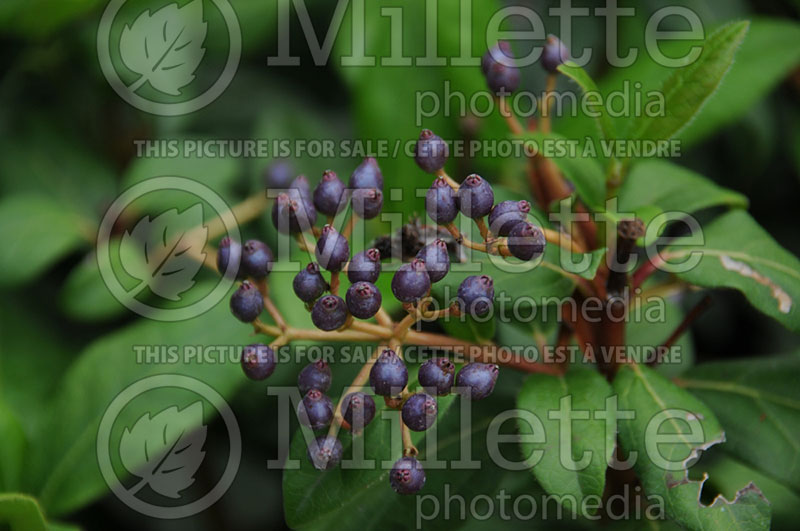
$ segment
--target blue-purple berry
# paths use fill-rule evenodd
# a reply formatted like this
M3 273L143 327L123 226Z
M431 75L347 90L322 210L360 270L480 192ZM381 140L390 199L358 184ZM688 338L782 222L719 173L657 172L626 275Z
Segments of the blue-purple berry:
M298 193L288 194L284 193L277 196L271 215L273 224L279 232L286 234L294 234L307 231L316 223L317 215L316 210L313 206L310 199L306 200Z
M481 61L481 70L484 75L487 75L491 66L499 61L504 61L510 64L513 53L509 41L499 41L482 56Z
M391 349L385 349L379 356L371 368L369 378L370 384L374 392L378 395L387 397L396 396L400 394L406 386L408 382L408 371L402 359Z
M546 240L542 231L534 225L525 221L514 226L510 233L507 241L507 245L512 255L521 260L528 261L540 257L544 252L546 244Z
M424 261L426 270L432 284L444 279L450 269L450 260L446 242L441 239L437 239L424 247L417 253L416 258Z
M413 261L400 267L395 273L392 279L391 286L392 292L399 301L410 303L415 302L428 294L431 288L431 281L423 261L415 258Z
M238 289L232 295L230 301L230 308L234 316L241 321L247 323L253 322L260 314L263 308L263 297L257 288L248 281L244 281Z
M316 438L310 445L308 449L308 458L316 469L321 470L327 470L335 468L341 461L343 454L343 447L341 442L334 436L325 435Z
M426 202L425 200L426 211L432 220L438 224L447 224L452 222L457 216L459 211L458 204L458 195L443 177L439 177L434 180L426 194Z
M414 457L404 456L395 463L389 475L390 484L394 491L400 494L414 494L420 491L424 486L426 479L425 472L421 464Z
M311 389L306 393L298 407L297 412L300 423L314 430L322 429L330 423L333 417L333 405L331 399L319 390L315 389Z
M369 282L357 282L349 287L346 293L346 301L349 312L355 317L361 319L368 319L374 316L381 307L382 299L381 293L375 285Z
M299 373L297 381L298 388L303 395L312 389L316 389L324 393L330 388L332 377L331 370L329 364L323 360L318 360L305 366Z
M334 216L340 212L346 207L347 201L347 192L345 184L340 180L335 172L328 170L323 173L322 179L314 191L313 196L313 202L317 211L328 216Z
M513 227L519 223L527 220L527 216L531 210L531 206L529 202L524 200L518 201L503 201L495 205L490 212L488 220L489 224L489 228L492 234L502 236L508 236Z
M316 300L328 290L329 286L322 275L319 266L316 262L312 262L296 274L293 280L293 289L298 298L304 302L312 302Z
M317 300L312 309L311 316L313 324L318 328L325 331L330 331L340 329L345 323L348 316L348 312L345 302L339 297L335 295L327 295Z
M493 392L499 372L499 367L494 364L489 364L474 362L466 365L458 372L456 379L456 386L461 393L473 400L479 400L487 397Z
M294 198L298 193L305 202L313 205L313 200L311 188L308 178L304 175L298 175L290 184L287 193Z
M518 88L520 81L520 72L512 55L510 46L504 40L486 52L483 56L481 66L489 88L494 93L501 94L514 92Z
M341 409L344 420L349 423L352 431L357 433L364 429L374 418L376 409L374 399L370 396L362 392L355 392L346 395L342 401Z
M369 157L364 160L354 171L351 176L349 182L349 188L353 189L366 188L375 188L383 191L383 176L376 159Z
M322 230L321 235L317 243L315 251L316 258L321 267L329 271L340 271L346 262L349 260L350 254L349 244L346 238L342 235L331 225L326 225Z
M275 354L272 348L264 344L252 344L245 347L242 352L241 363L242 368L245 374L249 379L256 380L263 380L272 375L276 367L276 361Z
M246 275L253 278L258 279L266 277L271 271L274 260L273 253L267 244L258 240L253 239L246 242L242 247L241 268Z
M347 276L351 283L361 282L360 281L376 283L380 275L381 269L381 253L375 248L371 248L354 255L347 266Z
M484 179L476 174L472 174L466 178L460 186L458 193L459 207L461 212L468 217L475 219L483 217L489 214L494 204L494 194L491 185Z
M486 316L493 309L494 293L493 279L487 275L467 277L460 285L457 292L457 300L461 312L476 317Z
M450 359L442 357L436 357L422 364L418 372L418 380L421 386L427 391L442 397L449 394L453 385L455 374L455 366Z
M428 129L424 129L421 133L419 138L415 146L415 160L418 166L424 171L428 173L435 173L444 167L449 155L449 148L447 143L440 137Z
M218 272L227 278L244 279L246 275L241 267L242 251L242 247L240 243L233 240L227 236L220 241L216 259L217 267Z
M284 190L289 188L292 179L293 171L292 165L285 160L276 160L268 166L264 172L264 177L265 185L268 189L279 190Z
M383 194L381 190L376 188L359 188L352 191L351 202L353 210L359 217L365 219L373 219L379 215L383 206Z
M436 419L438 409L436 399L425 393L416 393L408 398L403 405L401 415L403 423L410 429L414 431L424 431L431 427Z
M559 66L565 63L569 60L569 52L567 48L560 39L553 35L549 35L547 38L543 53L541 57L541 62L544 69L551 73L557 73Z

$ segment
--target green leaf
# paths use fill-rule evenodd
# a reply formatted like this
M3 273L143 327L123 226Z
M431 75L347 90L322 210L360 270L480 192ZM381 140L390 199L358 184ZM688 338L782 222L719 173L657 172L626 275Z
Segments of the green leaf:
M96 252L91 252L72 270L65 281L59 299L62 310L73 318L84 321L100 321L112 319L126 312L127 308L114 297L105 283L99 269ZM135 280L147 276L147 267L140 259L138 251L120 238L114 238L106 244L111 248L100 252L109 252L112 271L127 291L133 290L140 281ZM130 278L126 278L128 269L133 272ZM124 261L125 267L121 266Z
M741 360L704 364L695 368L681 377L678 383L702 400L716 413L725 429L727 442L722 448L736 457L800 492L800 403L800 389L797 384L797 376L800 372L800 353L787 356Z
M90 12L94 7L103 4L102 0L74 0L52 3L45 0L6 0L0 7L0 27L13 34L33 39L45 37L71 21Z
M179 374L191 376L208 384L224 397L230 397L242 382L241 370L230 355L218 363L200 363L182 355L184 345L197 345L234 347L252 342L249 327L231 319L226 298L205 314L186 321L170 323L143 320L119 330L92 343L66 372L60 387L47 404L49 415L32 443L27 490L36 492L50 514L63 514L83 505L107 492L107 487L97 466L96 444L99 422L112 399L127 386L143 378L158 374ZM133 426L144 411L155 413L173 406L182 408L197 401L197 396L174 387L143 395L137 401L142 407L125 408L114 425ZM181 354L170 362L140 360L136 346L176 346ZM200 285L196 291L204 293L208 286ZM214 408L204 408L205 414L211 412Z
M558 70L578 84L586 95L586 93L601 94L596 84L585 70L573 62L568 62L559 66ZM603 112L601 105L599 115L595 120L603 139L610 141L618 138L613 124L605 112Z
M739 490L732 502L718 495L710 505L703 505L699 500L704 481L689 480L689 469L704 450L725 440L723 429L710 409L694 397L651 369L640 365L628 365L621 369L612 384L619 397L620 410L634 411L634 419L622 421L619 425L620 444L628 456L633 451L637 452L635 470L646 493L663 497L667 515L685 527L698 530L731 528L746 529L768 529L770 522L769 504L755 485L750 484Z
M710 288L730 288L740 290L758 310L774 318L791 330L800 331L800 312L797 305L800 300L800 260L784 249L745 211L737 210L721 216L703 230L705 241L703 246L673 245L663 255L670 263L682 263L693 253L700 253L702 257L697 265L688 271L676 273L681 279L693 284Z
M791 529L796 526L797 510L800 505L800 496L789 488L754 469L749 467L725 454L710 455L710 462L705 463L705 459L698 464L709 476L709 485L724 496L734 498L736 486L753 481L769 500L772 514L772 523L773 529Z
M37 501L33 498L24 494L8 493L2 493L0 496L0 524L7 524L11 531L47 531L47 525L42 510Z
M92 232L91 223L53 200L42 196L26 195L8 196L0 202L0 239L5 242L4 252L0 254L0 285L15 285L30 281L66 255L88 241Z
M69 210L91 221L91 234L96 233L94 226L101 217L103 212L116 196L116 176L110 164L99 154L87 148L73 129L63 130L48 117L43 117L31 111L31 116L26 116L24 123L5 134L0 142L0 190L5 194L32 194L46 196L57 202L60 210Z
M690 214L710 207L725 206L736 208L748 208L748 199L744 195L719 186L697 173L668 161L654 159L639 162L633 165L619 193L619 202L618 207L620 211L638 213L654 206L661 212L678 212ZM649 209L650 217L642 220L648 223L656 211Z
M0 440L0 491L14 491L19 489L19 483L22 470L25 441L25 435L21 425L15 414L4 402L0 401L0 433L4 434Z
M74 355L76 339L59 335L54 326L40 326L43 318L41 305L29 296L5 293L4 298L5 305L0 306L0 320L2 324L0 336L0 382L0 401L8 407L21 425L27 439L32 439L41 421L48 413L42 405L51 397L57 384ZM45 319L50 320L50 314L45 314Z
M743 116L759 101L767 95L800 64L800 48L796 44L800 39L800 24L793 20L783 19L757 18L751 22L751 27L724 82L702 110L695 121L680 135L683 142L688 145L695 144L721 128L731 124Z
M529 411L540 420L544 428L544 442L521 442L522 454L537 461L531 463L531 471L545 490L565 501L565 510L579 510L587 496L601 496L604 490L606 470L616 445L616 433L606 429L606 420L596 418L594 413L605 409L606 399L612 395L611 387L601 374L592 370L574 370L562 376L535 374L530 376L518 396L517 407L521 410ZM535 433L530 423L522 418L519 424L521 435ZM560 418L549 417L554 412L559 412ZM589 412L590 418L583 418L584 412Z
M678 304L667 299L658 297L642 301L641 306L629 311L632 316L627 323L626 332L626 345L633 349L630 353L632 359L638 362L643 362L643 354L652 355L654 347L662 345L683 321L685 313ZM684 372L687 368L692 366L695 358L695 352L690 333L686 333L679 338L670 350L669 355L665 356L655 369L660 373L669 376L674 376Z
M635 129L635 138L646 140L668 140L679 134L694 118L717 89L733 63L737 51L744 39L749 26L749 22L732 22L719 29L707 39L700 57L692 64L675 71L664 83L662 87L666 107L664 116L640 118Z

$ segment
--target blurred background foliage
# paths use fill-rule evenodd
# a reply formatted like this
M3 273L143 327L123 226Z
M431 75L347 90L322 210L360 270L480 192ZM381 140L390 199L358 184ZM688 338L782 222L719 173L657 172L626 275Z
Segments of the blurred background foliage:
M231 0L242 28L243 56L233 83L214 104L187 116L167 118L144 114L119 99L101 74L96 51L96 31L106 0L4 0L0 5L0 71L0 240L5 243L0 261L0 490L32 493L52 518L89 529L257 529L285 527L280 472L266 469L266 459L276 457L275 400L259 385L245 385L237 365L143 366L134 364L133 344L244 344L250 342L249 329L229 317L226 300L201 317L182 323L158 323L131 316L109 294L98 273L92 241L103 213L120 191L143 179L166 174L186 175L207 184L232 203L262 189L267 159L135 159L134 139L221 138L410 140L416 138L415 97L422 90L443 95L443 83L468 95L485 87L478 67L345 67L338 59L350 53L350 9L346 13L329 64L315 67L296 16L290 21L291 51L300 57L303 67L267 67L267 57L276 54L277 6L270 0ZM725 84L682 138L686 147L679 163L749 197L751 213L784 247L800 255L800 234L794 219L800 199L800 33L798 0L675 0L697 11L709 32L717 24L734 19L753 19L750 33ZM136 514L109 495L96 469L92 428L109 400L128 383L155 372L183 372L205 380L231 400L242 430L244 454L238 477L227 495L207 512L182 521L158 521ZM797 338L749 306L740 294L715 293L715 304L692 330L693 351L703 361L787 351L797 346ZM632 67L616 71L604 63L605 21L595 16L575 20L574 46L596 50L588 69L605 92L632 78L655 88L666 73L642 54ZM366 14L367 52L378 57L390 54L388 19L380 16L380 7L403 7L403 53L414 58L425 54L425 3L405 1L369 2ZM380 159L388 188L401 187L403 198L387 205L408 217L423 210L415 190L428 182L408 156ZM450 139L498 139L508 134L497 115L482 120L454 115L428 118L421 124ZM487 158L453 160L448 172L460 178L475 171L519 194L528 195L518 162ZM459 54L458 1L438 2L438 47L443 57ZM637 8L637 16L621 20L619 50L643 44L645 19L662 1L620 2ZM347 177L358 159L302 158L291 163L315 182L327 167ZM473 54L486 49L483 27L504 1L473 1ZM304 309L293 301L286 282L273 282L275 298L292 323L309 323ZM305 1L318 36L325 31L336 10L336 1ZM579 116L556 124L556 131L579 139L595 133L593 123ZM225 38L206 41L211 60L197 74L211 77L227 53ZM532 7L544 18L548 32L559 33L558 22L546 15L551 2L515 0L514 4ZM712 464L719 476L742 477L744 465L723 456ZM266 217L243 228L244 236L276 241ZM544 72L535 64L523 71L524 89L542 91ZM525 493L534 488L530 475L495 478ZM300 366L281 368L269 384L290 385ZM226 437L218 420L211 425L210 439ZM785 508L798 500L793 494L781 492ZM384 230L377 222L369 226L371 236ZM132 8L155 2L131 0ZM492 410L502 410L504 402L499 397ZM343 367L339 384L348 381Z

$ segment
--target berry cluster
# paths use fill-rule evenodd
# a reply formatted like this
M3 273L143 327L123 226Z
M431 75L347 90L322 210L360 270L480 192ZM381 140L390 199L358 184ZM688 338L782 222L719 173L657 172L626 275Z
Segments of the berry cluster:
M442 281L451 270L451 253L444 239L430 240L398 267L391 279L391 292L409 315L396 324L382 308L383 296L376 284L382 272L382 261L392 258L374 247L351 255L349 236L356 219L373 219L381 213L384 202L382 173L376 160L368 157L352 172L347 186L333 171L327 170L314 190L303 174L293 179L287 166L277 166L267 175L268 186L282 188L271 209L271 219L278 232L295 237L302 250L314 253L314 260L301 269L292 280L293 291L310 312L312 323L327 338L343 337L346 333L365 334L383 343L351 387L363 389L368 380L373 393L349 392L335 405L327 393L331 385L331 369L325 361L314 361L299 372L297 386L303 397L296 410L301 424L312 430L329 430L314 440L308 449L308 458L320 471L335 467L342 460L343 448L335 433L340 426L357 435L376 417L375 396L383 397L386 406L399 410L404 430L404 454L390 472L390 485L401 494L417 493L425 483L425 475L407 431L423 432L433 425L438 415L437 397L446 396L454 390L474 401L491 395L500 369L493 362L471 361L459 368L448 357L434 357L421 365L418 372L419 392L408 391L409 372L400 350L411 325L424 316L467 315L477 317L489 314L494 304L494 280L488 275L469 276L460 283L454 303L438 313L430 309L432 285ZM460 185L443 171L449 156L448 144L427 128L421 132L413 155L420 169L435 176L426 194L425 208L429 217L453 236L457 243L473 249L527 261L542 256L546 242L543 230L528 221L532 206L526 201L496 201L491 184L477 174L468 175ZM256 381L270 377L276 367L275 349L291 340L290 330L270 300L266 282L275 258L267 245L255 239L241 244L226 238L221 241L217 255L218 272L242 282L229 300L233 316L276 338L272 345L253 344L244 348L241 363L246 376ZM501 42L486 53L481 64L490 89L500 94L518 88L519 72L510 57L510 46ZM459 213L474 221L484 241L476 244L466 239L453 224ZM555 70L565 56L556 38L545 52L544 62ZM340 233L332 221L350 206L350 221ZM259 315L266 308L278 326L272 328L260 322ZM339 294L339 274L345 273L350 283L343 299ZM329 221L321 228L314 226L321 215ZM358 322L375 318L379 324Z

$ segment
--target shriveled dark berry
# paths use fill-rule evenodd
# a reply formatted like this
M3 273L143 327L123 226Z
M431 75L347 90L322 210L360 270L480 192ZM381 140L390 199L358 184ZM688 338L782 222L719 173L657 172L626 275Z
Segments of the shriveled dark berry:
M276 160L267 167L264 173L265 186L269 189L278 190L284 190L289 188L292 179L293 171L291 164L285 160Z
M372 397L362 392L354 392L345 396L342 402L342 416L350 425L352 431L359 432L371 422L374 417L376 409L374 401Z
M450 269L450 263L447 245L444 240L438 239L422 248L416 258L423 260L425 264L425 268L432 284L438 282L446 276Z
M220 241L216 259L217 269L220 274L228 278L245 279L246 275L241 266L242 252L242 247L240 243L233 240L227 236ZM228 271L229 266L231 270Z
M258 279L266 277L270 273L274 259L271 249L264 243L258 240L249 240L244 244L242 252L241 267L247 276Z
M382 396L395 396L400 394L408 383L408 370L400 357L392 349L385 349L376 360L370 371L369 379L371 387L376 394Z
M292 198L289 194L280 194L276 199L271 215L273 224L279 232L286 234L294 234L310 230L312 226L316 223L317 215L316 211L310 199L306 200L298 193L294 193Z
M428 173L435 173L444 167L449 155L449 148L446 142L440 137L428 129L424 129L421 133L419 138L415 146L415 160L418 166L424 171Z
M500 94L513 92L518 88L520 81L520 72L517 66L510 47L507 42L502 41L485 53L482 59L481 66L489 88L493 92Z
M330 423L333 417L333 405L331 399L320 391L316 389L311 389L306 393L298 407L297 412L300 423L314 430L322 429Z
M547 38L543 53L541 57L541 62L544 69L551 73L557 73L559 65L563 64L569 60L569 51L560 39L553 35L549 35Z
M460 285L457 292L457 297L460 310L464 313L476 317L484 316L492 310L494 298L494 288L492 278L486 275L467 277Z
M343 454L343 447L340 441L334 436L325 435L316 438L310 445L308 449L308 458L316 469L321 470L327 470L335 468L341 461Z
M447 358L441 357L436 357L422 364L418 372L418 380L421 386L427 391L442 396L449 394L454 381L455 371L455 366L452 361Z
M381 270L381 254L377 248L371 248L354 255L347 266L347 275L351 283L362 281L374 283L378 280Z
M458 195L442 176L434 180L426 194L426 211L432 220L438 224L445 224L450 223L458 216Z
M331 370L329 364L323 360L318 360L305 366L299 373L297 381L298 388L303 395L312 389L316 389L324 393L330 388L332 379Z
M348 313L344 300L337 296L333 295L327 295L317 300L312 309L311 316L313 324L318 328L325 331L331 331L341 328L345 323L347 319Z
M400 267L395 273L392 279L391 286L392 291L396 298L402 302L415 302L427 295L431 287L431 281L423 261L415 258L413 261Z
M248 378L254 380L263 380L267 378L274 372L276 365L275 353L272 348L264 344L252 344L245 347L242 352L241 363L243 371Z
M241 321L247 323L253 322L260 314L263 308L263 297L257 288L248 281L244 281L238 289L232 295L230 301L230 308L234 316Z
M347 192L345 184L340 180L335 172L328 170L323 173L322 179L314 191L313 196L313 202L318 212L328 216L334 216L340 212L346 207L347 201Z
M518 201L504 201L497 204L492 208L488 218L490 231L495 235L504 236L508 236L513 227L519 223L527 220L527 216L531 209L530 202L523 200Z
M458 373L456 379L456 388L462 388L458 391L475 400L479 400L488 397L493 391L499 372L499 367L494 364L489 364L475 362L465 365Z
M389 475L390 484L394 491L400 494L415 494L423 488L426 479L424 470L422 466L414 457L404 456L395 463Z
M537 227L530 223L526 222L515 225L509 235L507 242L508 248L512 255L521 260L528 261L537 258L543 254L546 244L546 240L542 231Z
M383 206L383 194L381 190L376 188L359 188L353 190L351 199L353 211L360 217L364 219L373 219L379 215Z
M483 217L490 213L494 203L494 194L491 186L486 180L475 174L472 174L466 178L459 188L458 194L460 211L468 217L475 219Z
M317 243L315 251L316 258L321 267L329 271L340 271L349 258L350 253L349 244L346 238L342 235L331 225L326 225L322 230L321 235Z
M438 409L436 399L425 393L416 393L408 398L403 405L401 413L403 423L410 429L414 431L424 431L431 427L436 419Z
M312 302L319 298L322 294L330 288L321 273L319 266L316 262L312 262L298 272L293 281L293 289L298 298L304 302Z
M354 171L351 176L349 182L349 188L353 189L364 188L375 188L383 191L383 176L376 159L369 157L364 160Z
M361 319L368 319L374 316L381 307L382 299L381 293L375 285L369 282L357 282L349 287L346 293L346 302L350 313L355 317Z

